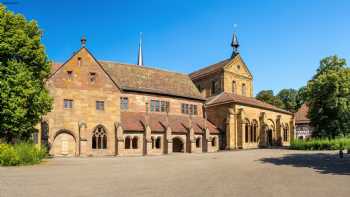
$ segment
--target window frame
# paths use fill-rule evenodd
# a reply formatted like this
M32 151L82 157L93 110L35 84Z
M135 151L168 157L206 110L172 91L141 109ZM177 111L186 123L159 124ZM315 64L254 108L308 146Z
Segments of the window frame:
M96 102L96 106L95 107L97 111L105 111L105 102L100 100L97 100ZM102 105L102 109L101 107Z
M129 101L128 97L120 97L120 109L123 110L128 110L129 105Z
M64 103L63 108L66 109L73 109L73 104L74 106L73 101L74 103L73 99L64 99Z

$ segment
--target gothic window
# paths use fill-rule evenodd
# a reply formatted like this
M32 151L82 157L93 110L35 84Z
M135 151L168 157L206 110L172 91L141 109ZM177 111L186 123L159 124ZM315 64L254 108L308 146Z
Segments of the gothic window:
M257 122L254 120L252 124L253 128L252 126L253 133L252 131L253 135L253 142L257 142Z
M132 145L133 149L138 149L138 137L136 136L134 136L132 140Z
M92 149L106 149L107 147L107 137L106 132L104 128L105 127L99 126L94 130L92 138Z
M131 140L130 136L127 136L125 139L125 143L124 146L125 144L125 149L130 149L131 147Z
M249 141L249 122L247 121L243 124L245 124L245 142L248 143Z
M200 148L201 146L201 138L199 137L197 138L196 139L196 148Z
M64 108L67 109L72 109L73 107L73 100L68 99L64 99Z
M104 101L96 101L96 110L103 111L104 109Z
M288 126L285 126L283 129L283 141L288 141Z
M161 138L159 137L157 137L155 143L155 147L156 149L160 149L161 147Z
M94 72L90 72L89 75L89 79L90 83L95 83L96 79L96 73Z
M232 81L232 93L235 94L236 94L236 82L234 81Z
M127 110L128 108L128 97L121 97L120 100L120 108L123 110Z
M246 96L246 84L243 83L242 86L242 95L245 96Z

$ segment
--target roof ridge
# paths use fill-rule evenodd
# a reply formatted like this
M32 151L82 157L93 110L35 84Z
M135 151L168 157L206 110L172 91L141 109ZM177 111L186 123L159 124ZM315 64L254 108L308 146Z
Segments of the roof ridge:
M141 66L134 64L119 62L107 60L98 60L99 62L104 63L120 64L121 65L131 66L138 67L142 69L148 69L153 70L166 72L176 74L187 76L188 76L187 74L175 71L171 71L166 69L154 67L149 65L144 66L146 65Z
M222 60L215 63L210 64L207 66L203 67L188 74L188 75L192 75L200 72L204 70L219 64L232 59L234 58L228 58L223 60Z

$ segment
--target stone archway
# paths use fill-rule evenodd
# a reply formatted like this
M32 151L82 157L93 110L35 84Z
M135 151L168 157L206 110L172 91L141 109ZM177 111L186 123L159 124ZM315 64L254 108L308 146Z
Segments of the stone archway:
M62 131L57 132L56 136L55 136L53 144L51 148L50 153L55 156L75 156L76 154L76 141L74 136L71 132L66 130L62 130Z
M178 137L174 137L176 138L173 138L173 144L172 142L173 146L173 152L180 152L184 153L184 144L182 139Z

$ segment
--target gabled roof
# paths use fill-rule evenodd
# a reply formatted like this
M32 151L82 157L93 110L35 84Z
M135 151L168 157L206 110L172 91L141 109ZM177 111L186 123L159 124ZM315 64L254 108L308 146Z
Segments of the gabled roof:
M307 116L309 108L308 107L306 103L304 103L298 110L295 114L295 122L296 124L301 123L310 123L310 119Z
M158 94L188 98L201 100L205 100L201 95L192 81L188 75L184 74L167 71L162 70L148 67L129 64L118 63L105 61L99 61L99 62L103 68L109 75L118 85L122 90L127 91L132 91Z
M210 74L218 72L222 70L228 65L232 62L236 60L240 61L246 66L244 66L251 77L252 77L252 75L247 66L241 57L239 53L237 53L233 58L229 58L219 62L212 65L210 65L199 70L193 72L189 74L192 80L206 76Z
M247 97L238 95L231 93L223 92L219 94L219 95L211 97L207 100L206 105L210 107L211 106L229 103L236 103L238 104L250 106L264 109L283 113L292 115L292 113L288 111L279 108L272 105L259 100L251 97Z
M145 118L147 114L144 112L121 112L121 123L123 130L134 131L143 131L146 124ZM181 115L169 115L168 117L169 125L173 132L178 133L189 133L189 117ZM152 131L159 132L165 132L167 124L166 118L166 114L148 113L149 125ZM204 124L205 119L201 117L197 116L192 116L192 127L195 133L203 133L205 127ZM219 130L211 123L208 121L206 121L206 126L211 134L218 134Z

